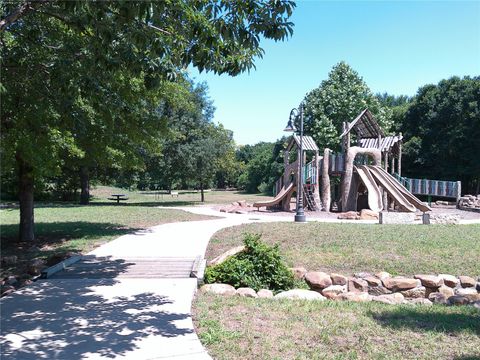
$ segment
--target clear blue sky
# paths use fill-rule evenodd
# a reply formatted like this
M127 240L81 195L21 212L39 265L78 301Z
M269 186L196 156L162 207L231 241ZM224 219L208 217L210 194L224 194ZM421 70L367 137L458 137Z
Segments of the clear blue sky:
M284 42L263 41L264 57L256 61L256 70L234 77L201 73L194 70L190 72L196 81L207 81L216 109L214 121L223 123L226 128L234 131L234 139L239 144L251 144L261 141L273 141L281 136L291 108L296 107L307 92L318 86L327 76L333 65L343 60L350 64L363 78L374 93L386 92L397 95L414 95L420 86L453 76L480 75L480 1L368 1L297 1L297 7L292 18L295 28L293 37Z

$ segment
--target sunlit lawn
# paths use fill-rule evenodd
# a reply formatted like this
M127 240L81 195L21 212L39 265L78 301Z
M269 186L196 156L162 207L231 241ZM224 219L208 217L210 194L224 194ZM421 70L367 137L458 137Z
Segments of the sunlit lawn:
M362 303L331 301L320 302L245 298L241 297L225 297L198 293L193 310L195 327L203 344L213 358L218 360L251 359L426 359L480 359L480 311L471 306L450 307L438 305L429 307L425 306L399 305L395 306L372 302Z
M303 266L310 270L320 270L350 274L360 271L374 272L379 271L387 271L393 274L410 275L421 273L447 273L458 275L480 276L480 225L391 225L385 226L377 225L316 223L300 224L280 222L276 223L249 224L222 230L215 234L208 247L206 258L210 259L241 243L245 232L262 234L262 239L270 244L279 244L280 250L290 266Z

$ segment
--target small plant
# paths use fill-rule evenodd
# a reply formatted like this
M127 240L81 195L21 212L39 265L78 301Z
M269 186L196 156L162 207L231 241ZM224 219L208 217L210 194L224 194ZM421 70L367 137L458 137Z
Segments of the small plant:
M246 234L244 239L245 249L244 251L229 258L220 264L207 268L205 275L205 281L208 283L220 282L229 284L235 287L249 287L257 291L262 288L270 289L275 291L291 289L294 285L294 279L293 274L285 264L279 252L278 245L270 246L260 241L261 235L257 234Z

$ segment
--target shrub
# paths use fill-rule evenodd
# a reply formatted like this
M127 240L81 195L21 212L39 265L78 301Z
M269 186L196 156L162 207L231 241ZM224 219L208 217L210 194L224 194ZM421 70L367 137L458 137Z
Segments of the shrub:
M271 190L268 184L264 182L262 182L257 188L260 193L266 194L271 193Z
M285 264L279 252L278 245L270 246L260 241L261 235L257 234L246 234L244 240L245 250L229 258L222 263L206 269L205 280L208 283L224 283L229 284L235 287L250 287L257 291L262 288L270 289L274 291L291 289L294 285L294 279L293 274Z

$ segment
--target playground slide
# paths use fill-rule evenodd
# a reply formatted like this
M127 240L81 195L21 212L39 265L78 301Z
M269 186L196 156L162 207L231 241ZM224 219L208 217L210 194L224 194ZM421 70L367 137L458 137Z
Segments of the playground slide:
M366 166L359 166L354 168L357 172L368 191L368 204L371 210L378 212L382 211L383 208L382 197L381 193L372 175Z
M384 188L389 194L391 196L398 202L403 209L411 212L415 212L417 208L423 212L431 211L431 208L426 205L413 195L404 187L393 177L380 167L376 166L368 166L369 170L377 180L378 184Z
M381 167L377 167L378 171L382 172L385 176L387 176L394 185L403 195L406 199L418 209L423 212L429 211L433 210L430 207L416 197L407 189L402 185L391 175L383 169Z
M286 187L284 186L280 192L275 196L275 198L269 201L259 202L254 203L253 206L258 208L261 207L268 207L276 205L280 203L289 193L293 192L294 187L294 183L292 182Z

